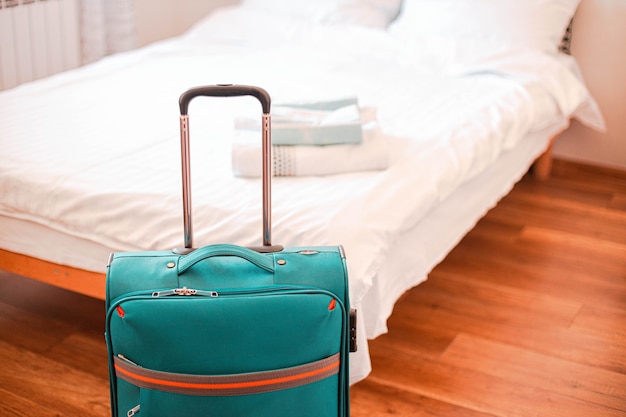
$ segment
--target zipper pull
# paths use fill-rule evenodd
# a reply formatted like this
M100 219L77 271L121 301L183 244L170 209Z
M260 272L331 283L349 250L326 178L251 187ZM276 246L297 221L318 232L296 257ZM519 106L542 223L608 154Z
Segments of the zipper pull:
M179 288L161 291L156 291L151 294L153 298L163 297L176 295L181 296L189 296L198 295L214 297L218 297L218 291L208 291L202 290L190 289L186 287L181 287L183 288Z
M139 365L126 357L122 354L118 354L117 357L122 360L128 363L129 364L139 367L140 367Z
M183 288L179 288L174 290L176 294L176 295L183 296L187 296L196 295L197 291L196 289L188 289L185 285Z
M197 291L197 290L193 289L189 289L186 287L181 287L183 288L179 288L161 291L156 291L152 293L152 297L154 298L170 296L175 295L183 296L187 296L196 295Z
M152 293L152 297L155 298L161 297L174 295L176 294L175 290L171 289L173 290L157 291L156 291Z
M140 409L140 405L137 405L137 406L131 409L127 412L127 416L129 417L133 417L135 414L139 413Z

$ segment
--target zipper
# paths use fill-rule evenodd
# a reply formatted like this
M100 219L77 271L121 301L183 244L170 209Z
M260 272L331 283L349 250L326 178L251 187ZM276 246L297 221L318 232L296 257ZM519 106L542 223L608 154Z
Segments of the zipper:
M162 291L157 291L151 293L153 298L178 295L176 296L199 296L218 297L219 295L217 291L208 291L204 290L190 289L185 286L185 287L166 290Z
M315 288L289 286L279 287L275 287L270 287L249 288L239 289L226 289L219 292L212 290L199 290L185 287L152 292L151 294L153 298L167 297L172 296L198 296L211 297L248 295L261 294L265 294L269 295L284 292L301 293L305 293L313 291L317 293L327 293L334 298L334 294L326 291Z
M121 295L111 301L107 313L107 322L117 306L124 302L135 300L154 298L162 298L176 296L194 296L214 298L225 296L230 296L267 295L272 295L280 293L303 294L310 293L327 294L333 298L337 297L329 291L313 287L299 286L268 286L264 287L233 289L225 289L220 291L191 289L186 287L153 291L148 290L136 291Z

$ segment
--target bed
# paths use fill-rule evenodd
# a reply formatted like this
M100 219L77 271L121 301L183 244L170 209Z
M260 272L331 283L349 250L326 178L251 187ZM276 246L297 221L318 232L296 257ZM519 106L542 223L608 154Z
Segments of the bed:
M549 175L551 142L575 118L589 126L602 130L602 117L571 56L557 50L577 5L577 0L513 0L460 2L451 0L394 0L293 2L289 0L244 0L241 4L217 9L183 35L0 93L0 268L102 299L107 258L111 252L177 248L183 241L178 119L178 96L192 86L220 83L260 85L270 93L274 103L325 102L352 96L360 106L374 111L377 137L383 139L383 165L364 169L273 177L273 243L288 246L342 244L347 254L351 299L359 314L359 350L351 359L351 382L358 382L371 372L366 341L384 333L395 302L406 290L419 284L488 210L502 198L538 159L540 175ZM233 175L236 119L261 115L256 100L235 97L229 100L197 99L190 108L193 184L194 228L196 246L226 242L255 247L261 240L260 179Z

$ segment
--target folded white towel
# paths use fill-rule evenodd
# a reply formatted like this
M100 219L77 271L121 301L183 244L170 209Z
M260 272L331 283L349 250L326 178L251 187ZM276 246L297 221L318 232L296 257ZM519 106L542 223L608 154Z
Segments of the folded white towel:
M272 172L274 176L324 176L352 172L382 170L388 168L388 151L387 142L381 132L377 122L373 120L366 123L362 126L363 140L358 144L349 144L318 146L294 146L276 145L272 146ZM232 147L232 166L234 175L240 177L260 177L262 170L260 133L241 130L236 132Z

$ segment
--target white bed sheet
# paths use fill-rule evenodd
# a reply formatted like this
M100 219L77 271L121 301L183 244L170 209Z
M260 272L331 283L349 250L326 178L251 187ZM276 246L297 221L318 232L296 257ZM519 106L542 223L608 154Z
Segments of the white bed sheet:
M385 322L401 292L419 283L468 229L509 189L546 145L553 126L561 126L581 107L594 105L582 82L555 58L529 51L504 52L496 47L478 59L444 41L452 55L443 60L431 59L428 45L418 55L384 32L352 26L336 27L301 25L240 7L217 12L184 36L21 87L0 94L0 146L4 155L0 168L0 247L89 270L104 271L105 252L172 248L182 243L177 102L180 93L191 86L227 82L264 86L277 101L325 99L357 95L362 105L377 107L380 126L387 137L391 164L386 171L353 173L330 177L276 178L273 183L273 242L288 246L342 244L347 250L351 301L360 313L360 349L351 362L352 383L364 378L370 370L366 341L386 331ZM196 245L225 242L248 246L260 243L260 181L233 177L230 163L233 117L261 113L253 99L196 100L190 108ZM445 233L424 236L450 216L459 215L458 224ZM247 29L246 36L226 37L219 26L232 27L234 19ZM468 202L461 212L443 204L455 195ZM485 184L499 176L505 177L483 196ZM58 233L36 243L36 231ZM467 182L474 185L457 194L452 194ZM78 243L79 251L62 249ZM417 266L415 250L424 258Z

